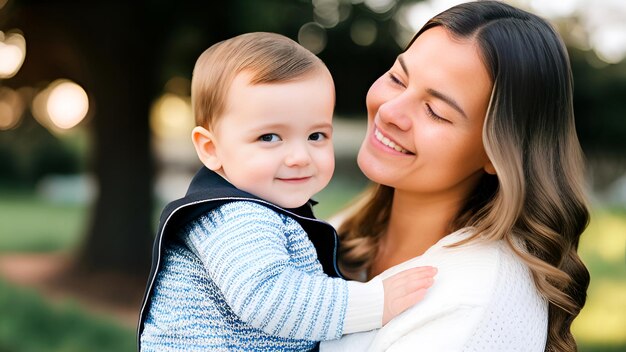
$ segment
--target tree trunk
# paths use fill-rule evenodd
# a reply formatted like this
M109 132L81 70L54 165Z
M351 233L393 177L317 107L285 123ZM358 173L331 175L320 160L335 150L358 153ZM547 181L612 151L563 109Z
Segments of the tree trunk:
M91 90L94 94L96 110L93 121L93 166L99 188L97 199L93 207L86 237L77 259L78 269L97 272L108 271L145 276L149 269L153 228L152 188L153 184L153 165L150 150L149 111L154 91L154 64L157 55L151 39L154 35L141 26L141 14L135 1L112 6L108 3L93 8L90 27L95 35L91 43L94 81Z
M154 82L158 47L153 44L160 34L151 32L141 25L146 15L142 10L150 7L140 2L96 1L91 2L22 0L13 7L14 14L7 24L23 30L27 44L27 57L19 74L11 82L21 86L36 86L62 77L72 80L83 86L89 96L91 121L87 121L92 133L92 153L88 159L92 164L88 166L97 179L98 195L91 211L85 238L75 258L75 269L83 273L116 273L145 276L149 268L153 230L153 209L152 205L153 165L150 149L149 110L151 100L157 88Z

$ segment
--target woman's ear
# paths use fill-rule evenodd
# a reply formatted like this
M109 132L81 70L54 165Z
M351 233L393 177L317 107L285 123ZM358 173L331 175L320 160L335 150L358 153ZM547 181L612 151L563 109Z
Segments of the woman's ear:
M201 126L196 126L192 131L192 141L199 159L208 169L216 171L222 168L222 164L217 154L215 140L213 133Z
M493 165L491 161L488 161L488 162L484 167L485 172L491 175L496 175L497 173L494 166Z

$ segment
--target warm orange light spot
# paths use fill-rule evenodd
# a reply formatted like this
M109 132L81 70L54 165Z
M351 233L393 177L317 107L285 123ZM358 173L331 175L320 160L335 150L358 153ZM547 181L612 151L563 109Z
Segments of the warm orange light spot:
M9 78L14 76L20 69L24 61L26 50L25 38L20 33L12 33L6 34L0 30L0 78Z

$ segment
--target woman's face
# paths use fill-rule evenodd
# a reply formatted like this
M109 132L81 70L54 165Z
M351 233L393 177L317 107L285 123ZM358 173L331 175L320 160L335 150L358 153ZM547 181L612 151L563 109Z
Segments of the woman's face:
M367 95L368 125L367 134L358 155L358 164L367 177L373 181L421 196L439 196L465 197L473 188L485 170L492 173L492 167L485 153L482 141L482 128L492 89L492 82L479 55L479 49L473 40L454 40L443 27L435 27L428 30L418 37L406 52L400 55L390 70L377 80L371 87Z

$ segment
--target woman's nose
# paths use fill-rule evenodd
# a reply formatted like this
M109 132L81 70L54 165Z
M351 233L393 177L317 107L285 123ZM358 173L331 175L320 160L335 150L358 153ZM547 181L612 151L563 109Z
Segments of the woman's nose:
M406 96L401 94L381 104L378 111L379 117L384 124L394 126L403 131L407 131L412 127L411 112L412 107Z

